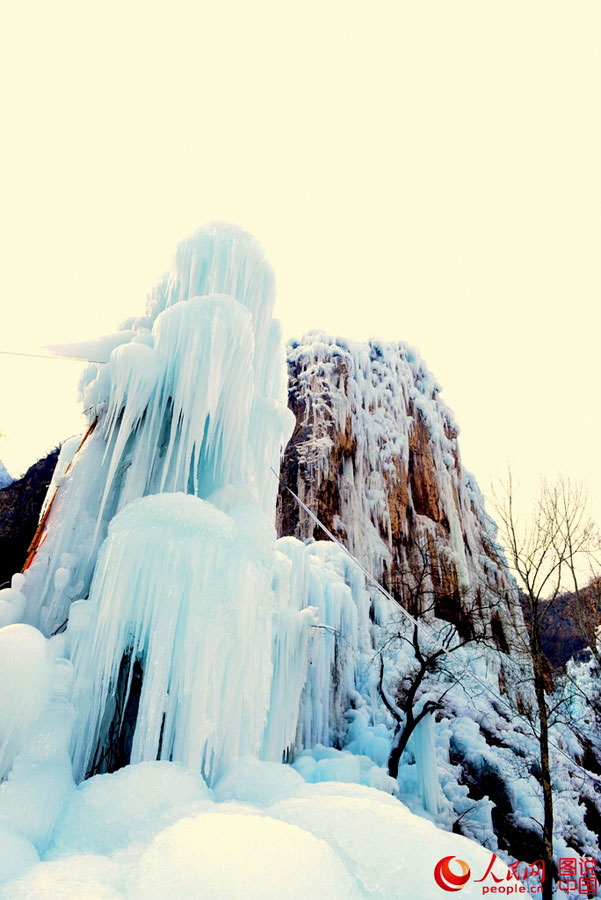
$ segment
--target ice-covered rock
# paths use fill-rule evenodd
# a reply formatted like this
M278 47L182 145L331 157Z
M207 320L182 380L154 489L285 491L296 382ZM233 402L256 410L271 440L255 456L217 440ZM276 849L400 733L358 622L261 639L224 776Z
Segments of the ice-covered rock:
M415 349L405 343L374 340L363 343L312 331L288 345L289 403L296 417L296 427L282 462L282 479L385 586L401 597L410 573L420 571L427 551L438 582L431 586L443 618L458 622L466 616L461 600L487 585L501 597L509 582L496 541L496 527L486 512L483 498L474 479L462 466L458 442L458 427L451 411L441 398L441 388ZM278 534L306 538L325 539L317 525L282 486L278 502ZM502 602L496 606L495 636L500 646L521 626L521 616ZM490 611L481 612L490 625Z
M14 481L14 480L1 460L0 461L0 490L6 487Z

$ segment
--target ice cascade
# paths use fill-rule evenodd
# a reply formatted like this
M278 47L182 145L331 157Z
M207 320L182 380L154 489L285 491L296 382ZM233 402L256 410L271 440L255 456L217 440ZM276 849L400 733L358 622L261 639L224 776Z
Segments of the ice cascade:
M295 419L287 408L286 378L279 326L273 318L274 277L260 249L247 234L220 224L202 230L178 248L173 271L151 294L145 317L124 322L119 336L110 336L108 363L89 366L80 388L90 424L86 435L64 444L42 517L30 567L17 578L6 599L6 622L20 621L37 661L21 697L29 729L42 714L47 651L43 637L72 673L70 751L75 781L129 764L165 759L185 764L214 785L239 759L253 756L271 762L290 761L308 782L343 778L395 792L399 788L384 772L391 742L390 724L378 698L374 650L385 641L388 624L399 613L366 587L362 571L330 541L303 543L291 537L277 540L274 525L278 484L274 474ZM2 746L4 771L18 771L26 743L21 730L9 727ZM420 792L424 809L435 808L434 758L430 739Z
M292 429L293 417L287 408L286 377L278 322L271 318L276 289L273 273L254 239L237 228L218 224L204 228L178 248L172 273L152 292L145 317L124 323L106 364L89 366L80 386L90 425L87 435L64 449L38 535L36 553L26 575L26 621L49 636L63 631L65 654L74 666L73 701L76 712L71 751L76 779L130 760L171 759L183 762L213 781L240 755L264 753L280 760L296 729L299 702L306 675L311 611L281 608L285 600L274 593L276 480L272 473ZM269 735L264 734L271 695L279 712L270 716ZM295 660L295 686L288 685L290 652ZM118 761L110 756L122 744Z

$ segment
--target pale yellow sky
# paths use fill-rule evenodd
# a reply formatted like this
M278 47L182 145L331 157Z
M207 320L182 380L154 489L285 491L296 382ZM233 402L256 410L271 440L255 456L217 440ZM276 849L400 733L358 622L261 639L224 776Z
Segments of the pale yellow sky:
M143 311L145 293L166 266L177 241L211 218L232 220L256 234L276 270L279 287L277 312L289 337L317 326L360 339L373 335L415 343L440 382L462 428L462 456L483 487L510 462L525 486L557 472L586 480L597 516L601 522L599 391L601 188L601 5L598 0L383 2L163 2L34 2L5 10L0 37L2 84L2 293L0 349L30 349L111 332L123 318ZM15 474L80 425L74 394L78 364L0 359L0 456Z

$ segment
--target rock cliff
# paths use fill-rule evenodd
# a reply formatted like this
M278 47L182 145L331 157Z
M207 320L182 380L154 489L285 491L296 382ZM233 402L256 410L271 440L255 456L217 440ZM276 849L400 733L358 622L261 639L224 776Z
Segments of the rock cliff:
M55 468L58 456L58 448L30 467L24 476L0 490L0 585L10 581L11 576L16 572L20 571L25 561L27 550L37 528L41 508Z
M291 488L399 600L410 606L415 598L407 584L415 582L427 556L437 616L462 627L473 613L485 619L501 649L507 649L509 631L521 623L521 614L504 603L508 582L496 538L496 527L485 511L483 498L473 477L462 466L458 443L458 429L450 409L442 402L439 386L415 350L403 343L357 343L313 331L288 347L289 403L297 422L282 463L282 482ZM278 534L302 539L323 539L323 533L283 487L278 498ZM481 599L485 592L496 599L484 608Z

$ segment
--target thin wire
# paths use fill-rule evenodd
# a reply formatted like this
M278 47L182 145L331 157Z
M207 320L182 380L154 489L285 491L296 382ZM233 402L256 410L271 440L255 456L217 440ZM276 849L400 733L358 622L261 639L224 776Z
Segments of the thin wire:
M331 540L339 546L343 551L359 568L375 588L383 595L419 630L427 634L430 638L449 658L464 673L475 681L510 711L511 715L521 720L533 731L539 741L540 736L529 721L519 713L514 710L510 703L494 691L493 687L478 676L462 663L457 657L453 657L448 649L442 643L425 623L419 621L403 607L401 603L390 594L346 547L320 520L289 486L284 483L280 475L270 466L271 470L284 489L288 491L311 518ZM592 781L597 791L601 790L601 779L591 773L570 757L568 753L548 738L549 746L565 757L571 765L577 768ZM468 695L469 690L465 688ZM471 699L476 700L472 695Z
M90 363L103 364L107 362L106 360L102 361L89 359L84 357L67 356L58 354L39 354L1 350L0 349L0 354L4 355L20 357L41 359L58 360L64 360L86 362Z

